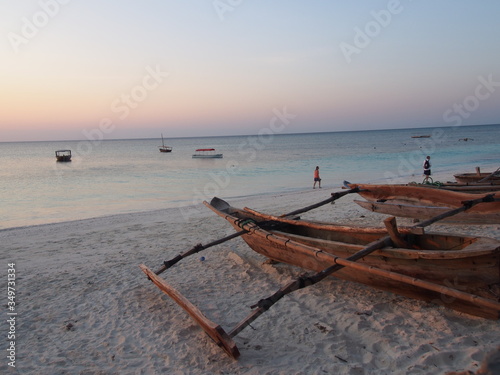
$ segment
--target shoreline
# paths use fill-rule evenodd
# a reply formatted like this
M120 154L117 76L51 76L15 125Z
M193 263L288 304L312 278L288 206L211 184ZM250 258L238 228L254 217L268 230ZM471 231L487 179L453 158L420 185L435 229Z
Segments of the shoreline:
M77 222L98 219L113 218L122 215L140 215L153 214L158 211L170 211L177 210L182 212L184 210L197 210L201 207L205 209L201 202L194 204L184 204L180 205L154 209L138 210L127 212L118 212L107 215L95 216L65 220L53 221L23 225L19 225L0 228L0 233L11 230L23 228L40 226L58 224L69 222ZM312 187L304 187L290 188L290 191L282 192L277 191L247 195L243 195L231 197L227 197L219 196L222 198L235 201L250 199L257 199L275 196L302 194L313 191ZM410 178L418 176L400 177L401 180L388 182L387 179L383 178L367 181L363 181L363 183L383 184L390 183L400 184L409 183L415 180L419 181L420 176L417 178ZM323 186L321 190L326 192L324 200L332 193L343 190L342 183ZM453 181L449 177L450 173L452 177L456 173L460 172L455 172L437 173L432 175L435 181ZM354 183L361 183L358 181L350 181ZM207 200L212 199L207 197Z
M0 232L6 245L0 253L8 263L15 263L17 279L17 370L24 374L103 373L110 374L161 373L184 374L274 374L291 373L386 374L390 372L413 374L444 374L449 371L476 370L486 354L495 348L500 332L498 322L469 316L432 304L414 300L331 277L312 287L297 291L284 298L235 338L242 354L238 361L230 360L178 306L148 281L138 266L141 262L154 269L198 243L207 243L235 232L228 224L204 207L187 222L181 220L175 208L5 230ZM161 275L199 308L207 317L225 328L233 326L251 311L249 306L274 292L305 271L291 266L265 264L265 258L254 252L239 238L204 251L202 262L199 256L190 257ZM246 206L272 214L280 214L318 202L330 196L330 189L324 188L299 192L227 200L236 207ZM302 215L306 219L340 222L349 225L382 226L384 216L367 211L352 202L356 193ZM500 239L500 226L451 226L433 224L432 230L476 234ZM411 225L409 220L398 219L401 225ZM7 370L5 359L0 364L0 370Z

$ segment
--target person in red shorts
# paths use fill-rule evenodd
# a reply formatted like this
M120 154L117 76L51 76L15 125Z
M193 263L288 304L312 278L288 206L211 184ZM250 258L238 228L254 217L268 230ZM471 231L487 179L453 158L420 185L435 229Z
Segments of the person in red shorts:
M313 190L316 186L316 183L318 183L318 187L321 188L321 179L319 175L319 166L316 166L316 169L314 171L314 179Z

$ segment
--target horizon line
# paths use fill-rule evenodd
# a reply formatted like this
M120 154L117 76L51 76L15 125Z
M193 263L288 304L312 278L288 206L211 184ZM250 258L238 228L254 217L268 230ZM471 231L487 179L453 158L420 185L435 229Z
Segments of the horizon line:
M371 129L341 130L301 132L281 133L276 133L273 135L295 135L318 134L335 133L358 132L379 131L402 130L427 129L438 128L452 128L474 126L491 126L500 125L500 123L491 123L489 124L472 124L456 126L452 125L444 126L433 126L417 127L405 128L407 127L397 128ZM0 143L24 143L47 142L70 142L91 141L95 142L106 141L142 140L147 140L160 139L161 137L129 138L112 138L108 139L104 138L99 140L79 139L51 140L35 140L25 141L21 140L17 141L0 141ZM256 136L256 134L234 134L230 135L216 135L194 136L184 136L168 137L163 139L179 139L202 138L234 137L247 137Z

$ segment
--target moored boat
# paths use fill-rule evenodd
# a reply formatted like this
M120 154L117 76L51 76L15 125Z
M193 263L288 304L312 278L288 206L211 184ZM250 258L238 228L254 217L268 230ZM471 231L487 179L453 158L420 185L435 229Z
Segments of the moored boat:
M57 150L56 152L55 150L56 160L59 162L70 162L71 160L71 150Z
M193 158L200 158L204 159L211 158L223 158L223 154L221 153L216 153L214 148L200 148L202 149L197 149L195 150L195 154L192 155Z
M172 152L172 147L166 146L165 147L163 136L163 134L161 134L162 142L162 146L159 146L159 151L163 153L168 153Z

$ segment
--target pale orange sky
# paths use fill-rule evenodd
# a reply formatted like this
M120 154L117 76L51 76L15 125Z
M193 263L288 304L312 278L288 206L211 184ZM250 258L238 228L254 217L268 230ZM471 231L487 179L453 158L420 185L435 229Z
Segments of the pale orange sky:
M446 111L469 100L469 110L481 77L492 77L493 84L487 98L483 97L472 110L460 114L463 124L500 123L500 90L494 82L500 82L500 50L492 47L500 38L496 15L500 14L498 2L446 1L435 3L402 1L392 10L387 1L362 1L352 5L339 1L315 3L277 1L272 4L245 2L224 14L214 8L211 2L197 1L186 4L170 1L145 5L138 3L102 4L92 0L84 2L71 2L46 10L38 2L0 4L0 23L4 37L1 43L0 141L76 139L83 138L82 130L97 127L103 118L110 118L117 126L108 138L157 137L159 133L179 136L251 134L266 126L275 108L286 107L297 116L287 131L296 132L454 125L442 117ZM346 54L346 46L356 49L356 53Z

